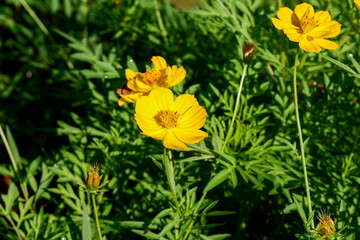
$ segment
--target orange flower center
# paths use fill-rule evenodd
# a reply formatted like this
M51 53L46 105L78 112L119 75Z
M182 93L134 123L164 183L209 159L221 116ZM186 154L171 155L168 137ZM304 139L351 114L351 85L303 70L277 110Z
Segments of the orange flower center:
M143 77L142 81L146 83L151 84L159 80L161 74L160 73L160 72L154 69L150 70L146 70L146 71Z
M157 113L154 117L155 121L162 127L170 129L175 128L177 125L178 119L180 115L177 111L165 110Z
M301 23L301 29L302 29L304 33L308 33L312 31L315 28L319 26L319 21L314 19L314 15L313 17L308 16L310 15L306 15L302 18Z

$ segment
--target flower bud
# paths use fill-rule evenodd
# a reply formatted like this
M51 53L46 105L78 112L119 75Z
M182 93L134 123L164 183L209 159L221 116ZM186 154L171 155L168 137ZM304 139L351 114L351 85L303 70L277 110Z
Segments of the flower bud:
M101 179L99 175L100 164L98 163L97 163L93 165L90 165L90 170L88 174L87 181L87 186L92 190L97 190L100 184L100 181Z
M319 224L320 230L324 235L325 236L329 236L335 234L335 232L336 230L334 221L331 219L330 214L329 212L325 210L320 210L322 211L318 212L318 218L320 223Z
M254 45L250 44L245 44L243 47L243 56L245 61L250 61L253 56L255 52L256 48Z

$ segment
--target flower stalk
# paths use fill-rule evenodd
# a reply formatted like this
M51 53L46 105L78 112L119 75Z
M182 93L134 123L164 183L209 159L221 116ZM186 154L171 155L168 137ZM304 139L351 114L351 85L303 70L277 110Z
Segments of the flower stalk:
M99 237L99 240L102 240L102 237L100 225L98 217L98 210L96 205L95 194L91 194L92 196L92 200L94 212L95 218L96 223Z
M237 113L238 111L240 99L242 88L244 81L248 64L245 64L244 67L242 75L240 82L240 86L239 87L236 101L232 118L229 128L227 132L226 137L223 144L221 149L221 153L223 152L230 137Z
M303 167L303 172L304 176L305 186L306 193L308 205L309 216L311 215L312 211L311 197L310 194L308 178L307 174L306 161L304 149L304 145L303 141L302 132L299 114L298 100L297 89L297 76L296 78L297 70L297 65L298 61L299 51L297 51L295 58L294 66L293 81L294 94L295 110L297 125L299 137L301 154L301 159ZM314 222L312 218L311 223L311 227L314 228Z

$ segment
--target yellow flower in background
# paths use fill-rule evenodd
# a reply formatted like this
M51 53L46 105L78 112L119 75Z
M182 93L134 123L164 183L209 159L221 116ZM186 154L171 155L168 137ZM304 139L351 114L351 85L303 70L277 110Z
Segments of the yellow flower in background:
M360 0L354 0L354 2L358 9L360 10Z
M118 103L120 107L126 102L135 102L142 96L146 96L154 89L161 87L167 88L175 85L179 83L186 77L186 72L182 65L179 69L177 66L167 66L167 62L163 57L159 56L155 56L150 60L154 63L154 68L146 71L145 73L135 72L130 69L126 69L125 73L127 80L127 84L117 90L118 95L121 97Z
M164 140L163 144L166 148L175 149L181 148L188 151L190 149L183 143L195 144L209 135L205 132L198 130L205 124L206 118L206 110L199 105L197 100L193 95L187 94L180 95L175 101L172 91L166 88L158 88L152 91L151 91L149 95L141 97L136 103L135 112L135 119L143 134L158 140Z
M320 52L322 48L334 50L338 48L338 44L325 39L335 37L341 32L341 24L336 21L331 21L331 17L328 11L321 11L314 13L314 9L312 5L305 3L296 6L294 12L290 9L286 7L280 8L277 13L278 18L270 18L276 28L283 31L292 42L299 42L299 47L308 52Z

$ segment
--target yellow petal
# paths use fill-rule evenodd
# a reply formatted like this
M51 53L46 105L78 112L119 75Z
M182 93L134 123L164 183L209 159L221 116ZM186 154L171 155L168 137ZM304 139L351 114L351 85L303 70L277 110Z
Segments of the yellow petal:
M180 118L179 117L178 126L180 128L194 128L198 129L202 127L205 123L206 119L206 110L204 109L200 106L194 106L190 108L183 114L182 114Z
M189 149L186 145L177 138L173 132L169 130L167 133L166 138L163 143L163 144L166 148L175 149L181 148L188 151Z
M134 91L135 92L140 92L144 93L149 92L152 90L152 87L149 85L139 80L132 78L127 83L127 87Z
M163 109L159 109L154 98L147 96L143 96L136 102L135 111L136 113L145 116L154 117L158 112L162 110Z
M284 32L291 41L297 42L301 41L304 36L303 31L300 29L299 28L295 29L294 28L292 29L286 28L288 29L284 29Z
M193 96L195 95L186 94L182 94L184 95L181 95L175 99L175 110L177 111L182 115L190 108L194 106L199 106L197 99Z
M334 42L324 39L314 39L315 42L320 45L320 47L327 49L334 50L338 48L338 44L337 44Z
M318 21L317 24L321 25L323 23L331 21L331 17L328 11L319 11L314 14L314 21Z
M121 108L127 101L123 98L120 98L118 102L118 104Z
M159 70L164 69L167 67L167 63L165 59L163 57L159 56L153 56L151 60L153 62L155 70Z
M138 125L143 132L147 135L152 135L152 133L164 129L164 128L158 125L155 120L151 117L142 115L138 113L135 114L135 119Z
M170 68L170 70L168 74L168 87L172 87L172 86L176 85L182 81L183 81L186 75L186 71L182 66L179 68L176 67L178 66L172 66L172 68Z
M305 15L309 16L311 18L314 14L314 10L313 6L307 3L304 3L297 5L294 10L294 11L300 21Z
M300 48L308 52L319 52L321 51L321 47L310 37L309 36L305 36L299 43Z
M354 0L354 2L358 9L360 10L360 0Z
M185 143L188 143L193 144L198 142L208 136L209 135L205 132L197 129L185 129L175 128L177 129L173 129L173 131L176 137L181 141Z
M296 14L290 9L286 7L283 7L278 10L277 15L280 20L281 21L285 23L289 24L296 27L300 27L300 22Z
M286 22L284 22L276 18L271 18L271 20L273 24L277 29L282 30L286 28L290 28L294 27L293 25Z
M158 109L163 110L174 110L174 98L173 94L171 90L166 88L160 88L153 90L149 95L152 99L153 97L157 105Z
M120 106L120 101L125 103L126 102L130 102L134 103L141 97L143 93L133 93L135 94L121 95L121 98L118 103L119 103Z
M314 38L331 38L336 36L339 35L339 34L341 30L341 24L336 21L330 21L322 24L318 27L314 28L311 32L308 33L308 35Z
M135 77L136 75L136 74L133 70L129 69L125 69L125 75L127 79L127 80L131 80L130 79Z

